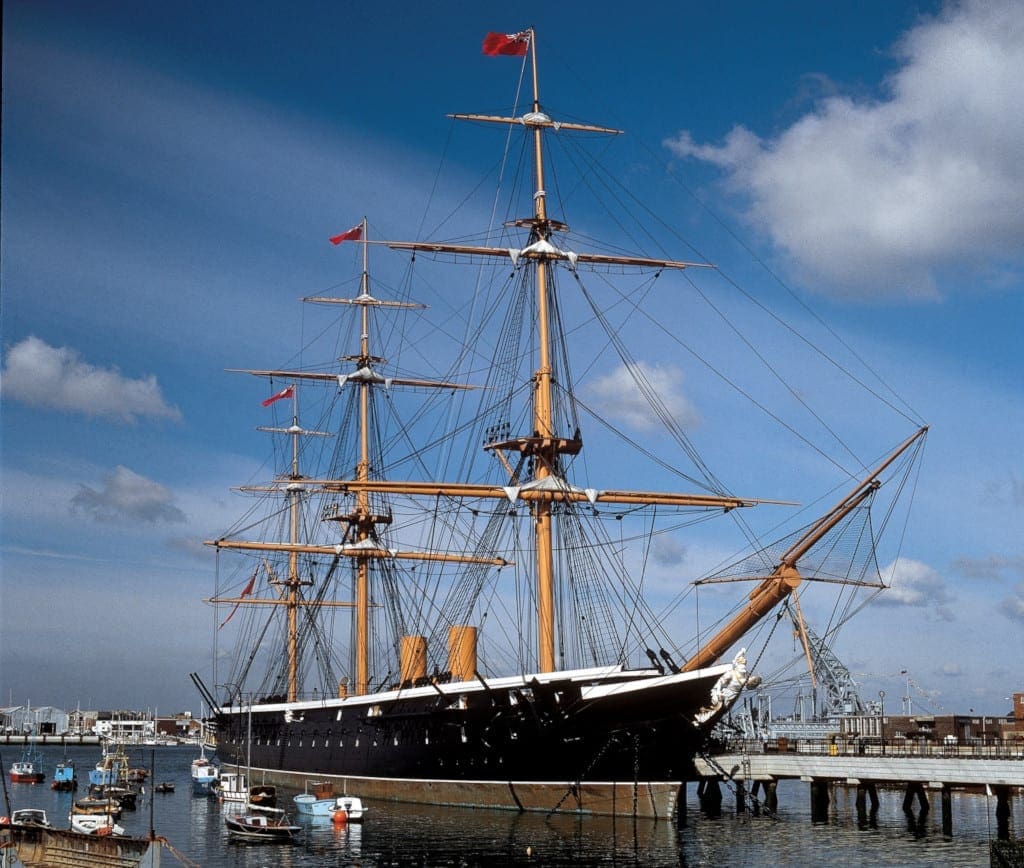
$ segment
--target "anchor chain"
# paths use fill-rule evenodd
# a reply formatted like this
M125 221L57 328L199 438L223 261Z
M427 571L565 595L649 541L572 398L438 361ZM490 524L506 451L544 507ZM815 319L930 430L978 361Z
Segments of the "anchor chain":
M612 744L616 739L616 734L613 733L592 759L589 764L577 778L576 782L567 789L565 793L551 810L545 815L548 817L557 812L566 799L572 794L574 790L578 790L579 783L587 774L600 760Z
M727 787L735 796L737 792L737 788L732 781L732 774L721 765L702 749L698 749L699 756L713 768L717 771ZM750 793L745 793L752 803L755 809L759 811L763 808L763 803L754 795ZM745 757L742 761L744 767L749 767L749 759Z

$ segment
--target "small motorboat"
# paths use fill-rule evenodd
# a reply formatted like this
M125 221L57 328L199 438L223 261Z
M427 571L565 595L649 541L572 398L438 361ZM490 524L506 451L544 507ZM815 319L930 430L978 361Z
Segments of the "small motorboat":
M333 811L335 804L335 798L332 783L318 781L308 784L307 792L294 796L293 800L299 813L308 816L329 816Z
M74 806L74 812L78 815L111 815L116 819L120 818L121 810L121 805L115 798L90 797L86 797L75 801Z
M275 786L266 784L257 784L249 787L247 803L250 808L262 810L271 809L276 809L277 805L277 794Z
M10 769L10 779L12 783L42 783L45 779L41 752L28 747L23 754L21 760L14 762Z
M108 836L112 835L121 836L126 834L125 829L116 823L114 815L108 814L80 814L72 813L69 818L72 831L78 832L82 834L100 836Z
M191 775L193 786L193 792L198 795L210 795L219 778L219 767L208 760L204 756L193 760L191 767Z
M348 795L336 796L327 792L314 789L313 793L300 794L293 797L297 810L304 815L318 817L329 817L339 823L346 822L361 823L366 810L360 798Z
M73 762L67 759L65 759L56 765L54 772L51 788L58 791L72 791L76 790L78 785L75 767Z
M281 810L273 811L264 810L262 812L232 816L225 816L225 823L229 837L242 840L281 841L291 841L302 828L291 823L285 813Z
M36 808L25 808L12 811L10 818L10 823L14 825L33 826L49 828L51 824L49 822L45 810Z
M155 792L162 793L173 793L175 790L175 784L171 781L164 781L154 786Z
M90 785L87 798L99 802L115 801L120 809L132 811L136 810L137 805L138 791L132 787L113 785Z
M337 797L334 801L334 806L330 814L335 823L341 824L348 823L362 823L366 809L358 797L345 795Z

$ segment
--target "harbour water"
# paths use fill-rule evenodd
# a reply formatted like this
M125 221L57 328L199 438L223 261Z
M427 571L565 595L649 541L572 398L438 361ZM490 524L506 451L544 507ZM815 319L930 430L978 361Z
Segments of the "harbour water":
M674 822L633 822L627 819L559 817L443 807L372 803L364 824L338 828L328 819L292 817L304 827L301 837L293 844L241 844L228 841L223 820L223 809L215 800L192 796L188 768L197 751L193 746L130 749L132 767L155 767L137 811L124 813L120 822L131 834L145 835L150 828L151 804L154 830L191 863L205 868L275 866L453 866L531 865L544 866L731 866L735 865L950 866L989 866L989 841L996 836L995 799L981 794L953 794L953 837L942 836L939 806L922 816L903 813L901 792L881 789L879 810L873 820L858 827L853 791L836 789L827 823L811 824L808 784L795 781L780 783L778 816L735 815L732 795L726 790L720 818L701 815L694 784L688 788L688 824L681 828ZM43 749L47 775L46 784L6 784L12 808L43 807L54 824L65 826L74 794L53 792L49 786L54 765L66 755L62 747ZM88 771L100 757L98 747L68 747L66 756L74 761L80 782L78 796L85 793ZM1018 840L1024 836L1024 796L1014 797L1009 831ZM2 755L4 773L21 752L8 746ZM153 784L173 780L175 793L153 794ZM291 793L281 793L281 805L291 808ZM168 850L163 865L179 864Z

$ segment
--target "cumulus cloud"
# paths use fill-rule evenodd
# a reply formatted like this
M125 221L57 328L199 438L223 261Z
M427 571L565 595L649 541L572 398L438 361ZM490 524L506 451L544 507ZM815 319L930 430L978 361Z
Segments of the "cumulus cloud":
M109 418L126 423L134 423L140 417L181 420L181 412L165 402L155 376L133 379L123 376L117 368L100 368L84 361L76 350L66 347L56 348L33 335L8 349L3 370L2 387L5 399L18 401L32 406Z
M925 564L915 560L901 558L882 571L882 575L889 581L889 588L875 597L875 603L885 606L922 608L938 619L949 621L955 619L950 606L953 599L947 588L945 580L937 571Z
M1012 593L1003 599L1000 605L1000 611L1007 617L1024 625L1024 581L1016 585Z
M180 523L186 520L184 513L173 504L173 495L166 487L123 466L119 466L104 479L103 489L97 490L83 484L71 502L72 511L88 515L98 522L113 522L121 520L141 521L153 524L160 522Z
M731 185L749 197L748 219L784 253L798 276L826 291L850 295L931 296L937 292L936 278L942 269L972 267L979 276L996 284L1021 267L1024 242L1024 176L1019 155L1024 151L1024 91L1020 86L1020 70L1024 68L1024 5L1015 0L964 0L912 29L895 49L901 67L885 82L884 97L870 101L838 95L824 96L809 113L771 139L763 139L739 125L719 144L699 144L686 130L665 143L674 153L710 162L725 171Z
M686 546L673 537L661 535L654 539L652 550L652 558L656 564L666 567L677 567L686 563L688 550Z
M624 366L592 383L587 391L603 408L605 415L623 422L634 429L649 430L658 425L658 416L644 395L644 391L655 393L669 413L684 427L689 428L699 424L699 416L684 393L682 387L684 375L681 369L670 365L650 365L641 362Z

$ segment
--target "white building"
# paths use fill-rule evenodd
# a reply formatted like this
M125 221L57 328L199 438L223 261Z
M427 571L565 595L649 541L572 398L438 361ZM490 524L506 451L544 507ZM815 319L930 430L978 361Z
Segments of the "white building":
M106 713L102 712L93 727L93 733L105 739L109 739L121 743L140 743L155 738L155 722L150 718L129 713L113 712Z

